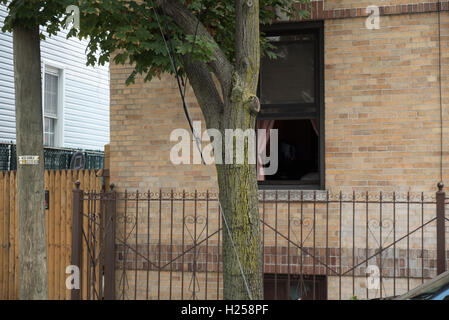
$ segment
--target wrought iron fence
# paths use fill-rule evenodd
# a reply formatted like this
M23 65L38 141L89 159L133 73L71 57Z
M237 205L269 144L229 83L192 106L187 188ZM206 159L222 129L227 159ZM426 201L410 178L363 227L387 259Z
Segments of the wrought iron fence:
M85 156L85 167L82 169L99 169L104 168L104 153L100 151L83 150L77 149L55 148L46 147L44 150L44 164L45 170L63 170L70 169L70 164L72 156L77 152L83 152ZM0 143L0 171L12 171L17 169L17 162L16 145L8 143Z
M259 195L263 257L264 295L268 299L368 299L395 296L404 293L447 269L445 216L445 207L448 202L443 191L427 194L423 193L373 192L333 193L326 191L261 191ZM176 192L172 191L122 192L111 192L103 194L84 193L75 189L75 197L81 205L74 212L74 220L82 214L85 220L79 222L83 231L85 261L84 292L79 298L103 297L113 299L222 299L222 225L216 192ZM115 250L108 253L109 263L100 257L107 251L101 241ZM110 289L109 295L95 295L104 286ZM115 227L105 233L105 223L99 221L108 221L108 228Z

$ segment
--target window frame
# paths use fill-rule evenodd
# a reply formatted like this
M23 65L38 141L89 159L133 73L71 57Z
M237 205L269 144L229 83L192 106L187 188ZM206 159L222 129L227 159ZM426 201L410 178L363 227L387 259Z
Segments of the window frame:
M270 180L258 181L259 189L274 189L325 190L325 125L324 121L325 117L324 98L324 25L322 21L311 22L277 23L269 26L261 27L262 32L267 36L297 35L306 34L314 34L316 38L317 44L315 48L315 103L273 104L261 104L261 109L256 120L289 120L310 119L312 115L318 119L319 127L319 149L318 153L319 179L319 184L309 184L302 182L291 180L279 181L281 180ZM279 108L276 113L264 112L264 108ZM261 93L260 85L257 92L259 97ZM293 108L298 109L298 107L303 110L294 110L294 115L292 116ZM262 68L259 77L261 82ZM311 108L316 110L312 112Z
M281 300L287 298L290 302L295 300L289 300L290 296L290 286L292 282L304 281L311 282L315 289L315 300L328 300L328 276L320 274L287 274L279 273L275 274L271 273L263 273L263 282L264 296L273 295L276 300ZM271 294L267 294L271 285L276 287L276 292ZM302 299L302 301L311 300L309 299Z
M46 147L55 147L56 145L56 123L57 119L57 118L46 116L44 116L44 121L43 125L44 129L43 131L44 145ZM46 121L47 119L54 120L56 120L56 121L49 123L53 123L53 132L45 130L46 126ZM53 145L49 144L45 144L45 136L48 132L49 135L53 135L53 140L54 144Z
M54 62L43 60L42 67L43 65L42 80L42 114L43 124L45 124L45 118L55 119L54 142L54 146L47 146L50 147L63 147L64 143L64 115L65 93L65 66ZM56 117L50 116L45 115L45 78L46 73L58 76L58 92L57 109L57 113Z

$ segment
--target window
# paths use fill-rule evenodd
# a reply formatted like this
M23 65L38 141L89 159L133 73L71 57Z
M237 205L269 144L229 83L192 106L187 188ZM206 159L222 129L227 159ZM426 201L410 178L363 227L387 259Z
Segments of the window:
M287 274L264 274L264 300L327 300L327 281L325 276L319 275L303 275L303 276L291 274L289 278Z
M61 103L62 99L61 94L61 72L57 69L47 66L45 67L44 90L44 108L43 112L44 116L44 145L52 147L58 146L60 143L60 132L62 119L61 114Z
M258 117L257 125L258 129L278 129L278 171L272 175L263 175L263 165L258 164L258 173L259 186L264 187L315 189L324 188L324 118L323 97L324 93L323 82L323 35L321 23L313 24L283 24L275 25L265 32L269 40L275 47L279 58L271 59L265 56L261 60L261 66L259 86L259 95L261 103L261 111ZM258 151L269 154L270 138L258 140Z

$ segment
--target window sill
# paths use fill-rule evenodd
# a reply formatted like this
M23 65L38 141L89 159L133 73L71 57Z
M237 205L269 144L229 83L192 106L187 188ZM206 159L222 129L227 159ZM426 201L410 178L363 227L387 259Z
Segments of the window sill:
M266 201L289 201L287 200L296 201L302 200L309 201L313 201L314 199L318 201L322 201L326 199L328 190L319 189L318 185L315 189L300 189L301 185L294 189L292 187L282 186L281 185L282 189L278 189L271 186L265 186L268 188L259 188L258 195L259 201L265 200ZM311 188L308 185L307 188Z
M264 181L258 181L259 190L316 190L326 190L323 188L318 180L296 180L285 181L268 180Z
M288 184L258 184L259 190L275 191L278 190L298 190L317 191L321 191L326 190L322 188L317 184L304 185Z

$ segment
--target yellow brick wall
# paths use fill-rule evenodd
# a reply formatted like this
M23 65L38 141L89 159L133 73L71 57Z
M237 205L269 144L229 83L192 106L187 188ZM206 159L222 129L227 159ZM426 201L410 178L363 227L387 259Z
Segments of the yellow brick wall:
M439 180L440 128L438 70L437 13L380 17L381 30L369 30L365 28L363 18L332 20L325 21L325 70L326 184L328 188L386 189L424 191L436 190L436 184ZM449 65L448 36L449 17L447 13L442 13L442 46L443 112L444 126L447 127L448 114L447 105L449 97L447 93ZM445 128L444 149L447 150L448 138ZM447 157L444 166L447 170ZM446 180L448 171L444 170Z
M397 5L416 4L426 2L432 2L434 3L438 1L434 0L429 0L425 1L419 0L324 0L324 10L338 9L345 8L343 9L352 8L365 8L369 6L384 6Z
M326 188L331 189L376 189L424 191L433 191L439 178L440 124L438 70L437 14L412 14L381 17L381 30L366 30L363 18L325 20L325 138ZM141 82L127 87L124 82L131 69L121 66L111 65L111 180L121 188L145 189L152 188L199 189L216 188L216 175L214 166L194 165L173 165L170 161L170 149L175 143L169 141L170 132L177 128L188 128L178 91L172 75L145 84ZM449 99L447 94L449 67L449 15L442 12L442 44L443 114L445 128L448 118L447 104ZM194 121L202 118L190 87L188 93L188 101ZM447 151L448 137L446 128L443 148ZM447 179L447 161L443 161Z
M143 190L165 188L181 189L185 188L190 191L195 188L204 190L215 186L216 175L215 166L191 165L175 165L170 162L170 149L177 142L170 142L170 134L174 129L181 128L189 129L189 127L183 111L181 99L173 76L165 75L160 80L156 78L148 84L138 80L133 85L125 86L125 80L131 71L131 67L111 65L111 109L110 113L111 121L110 164L111 180L121 191L125 188ZM193 120L202 120L202 116L193 96L193 92L190 88L187 92L187 100Z
M325 21L325 139L326 189L336 190L434 191L439 180L440 148L440 117L438 75L437 13L388 15L380 18L381 30L366 30L364 18L334 19ZM173 165L170 161L170 148L176 143L168 141L171 131L178 128L188 128L177 86L173 76L166 75L145 84L140 81L130 87L123 84L132 68L111 64L111 129L110 164L111 182L115 183L119 191L156 189L195 190L216 189L216 175L214 166L194 165ZM449 85L449 15L444 11L441 15L441 33L443 94L444 150L449 146L447 125L449 96L447 92ZM352 248L351 221L344 218L342 231L338 227L334 209L332 215L331 232L343 232L342 244L344 248ZM342 1L325 1L325 9L361 7L377 2ZM193 120L203 119L190 87L186 94ZM356 242L358 251L363 249L364 230L363 209L359 207L361 223L357 222ZM328 278L329 297L338 298L338 278ZM352 294L352 278L344 278L342 297L349 298ZM364 297L366 284L363 278L356 278L356 295ZM419 226L421 219L418 211L411 213L411 226ZM447 180L449 171L447 159L449 153L445 151L443 182ZM377 1L381 5L412 3L419 1ZM324 228L322 210L317 210L318 228ZM434 250L433 232L424 237ZM419 248L420 239L416 238L410 244L411 248ZM138 297L144 294L143 283L138 283ZM404 210L398 211L398 219L405 219ZM274 238L268 234L265 244L270 245ZM398 286L401 292L407 289L402 281ZM145 279L145 273L139 272L139 279ZM161 295L167 297L166 287ZM280 225L285 229L286 219ZM404 249L403 241L397 246ZM385 209L386 216L392 213ZM150 297L156 297L153 290Z

